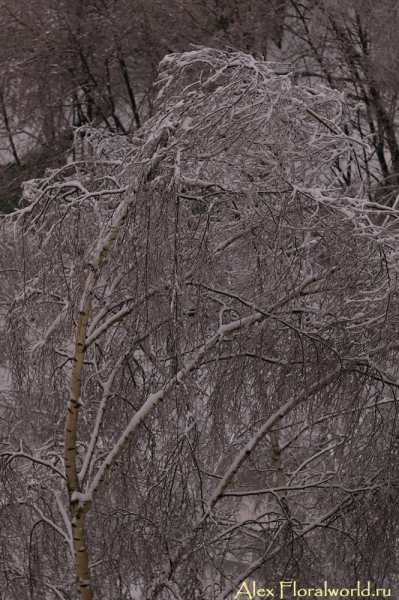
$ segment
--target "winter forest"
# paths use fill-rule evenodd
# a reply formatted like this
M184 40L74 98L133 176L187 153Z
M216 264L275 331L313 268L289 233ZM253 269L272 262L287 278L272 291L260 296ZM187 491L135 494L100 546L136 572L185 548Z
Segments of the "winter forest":
M82 0L0 0L0 600L221 600L269 598L360 597L399 597L399 368L399 81L398 0Z

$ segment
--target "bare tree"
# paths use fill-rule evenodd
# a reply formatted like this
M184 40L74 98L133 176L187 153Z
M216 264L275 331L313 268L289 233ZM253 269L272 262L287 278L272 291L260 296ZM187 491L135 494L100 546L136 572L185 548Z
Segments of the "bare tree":
M19 0L11 6L9 2L0 2L0 31L3 43L0 52L0 164L4 165L0 172L0 209L6 212L13 210L21 195L21 181L43 176L46 168L61 167L71 149L74 127L90 124L95 127L100 126L112 132L130 136L153 111L154 87L158 63L166 53L188 50L191 43L222 47L226 44L251 52L263 52L272 26L274 10L271 2L262 3L203 0L163 3L137 0L91 1L72 0L67 3L57 0L33 1Z
M305 584L319 577L368 577L380 588L396 577L397 529L395 483L397 479L396 400L398 211L365 200L361 170L343 195L341 176L335 170L336 161L356 167L359 141L343 133L348 113L340 93L326 88L294 87L287 69L238 52L196 48L188 53L167 55L160 65L158 109L131 140L87 127L76 130L74 161L24 186L27 206L6 218L4 229L14 235L13 259L21 270L20 284L7 320L7 348L12 363L14 412L3 443L2 586L11 597L77 598L107 598L228 598L248 576L275 584L282 577L300 576ZM385 548L372 563L367 558L377 538ZM391 513L388 533L382 522Z
M120 0L109 2L75 0L66 4L57 0L34 2L19 0L11 8L8 2L0 3L0 24L3 43L0 53L0 136L1 142L0 209L7 212L13 210L21 196L21 185L24 180L43 175L46 168L61 166L71 150L73 127L89 124L129 136L153 113L154 85L159 60L167 53L185 51L194 42L221 49L228 45L243 51L289 61L296 65L296 77L310 85L319 80L336 89L346 90L353 113L347 124L347 133L354 131L360 139L368 138L374 153L359 153L358 160L365 174L370 199L393 206L396 199L399 158L397 135L397 52L394 26L397 10L395 0L386 0L377 3L363 0L316 2L302 2L279 0L264 2L197 0L163 3ZM338 160L336 167L348 186L354 175L352 168L345 172Z
M284 54L297 65L297 76L308 81L320 80L337 89L345 90L353 114L348 127L362 139L367 138L373 149L372 153L359 153L359 160L367 178L370 198L388 205L394 205L398 194L399 150L397 131L398 121L397 113L398 109L398 62L397 39L394 34L395 24L398 17L397 3L392 0L386 0L377 3L367 0L304 2L290 1L286 4L284 27L286 32ZM353 174L349 171L342 174L349 183ZM338 162L336 169L341 168Z
M152 101L151 86L156 73L156 65L167 49L156 37L160 16L166 28L171 25L167 10L158 14L152 5L120 1L111 3L71 1L66 4L55 0L32 2L22 0L11 7L8 2L0 5L1 29L3 42L0 61L1 68L0 122L3 145L2 162L10 164L2 169L3 207L9 211L13 184L16 189L24 179L43 175L46 167L61 166L71 148L74 127L89 123L96 125L101 124L109 130L126 134L140 126L140 118L148 116Z

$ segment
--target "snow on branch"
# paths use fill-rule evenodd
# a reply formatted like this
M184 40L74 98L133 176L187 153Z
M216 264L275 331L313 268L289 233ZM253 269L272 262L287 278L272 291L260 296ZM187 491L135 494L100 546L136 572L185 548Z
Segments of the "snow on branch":
M59 514L75 560L75 576L82 600L93 599L89 557L93 557L98 585L104 586L104 597L114 597L122 579L146 598L207 597L212 579L212 597L226 598L243 579L255 571L273 577L278 563L292 566L294 554L304 569L315 560L320 573L333 563L317 550L326 539L346 546L349 557L357 502L373 513L372 495L397 484L386 463L395 434L398 342L399 214L397 207L382 206L364 197L362 176L347 182L343 174L366 147L343 134L350 113L340 92L320 86L312 89L293 84L291 70L237 51L195 47L189 53L167 55L160 65L159 94L154 114L129 140L88 126L75 131L75 161L25 185L25 207L1 220L7 240L3 274L7 285L6 347L13 379L12 399L19 419L7 419L9 440L28 439L32 454L5 449L4 458L12 477L35 481L36 504L41 516ZM57 495L45 484L54 474L61 475ZM13 473L11 462L21 457L24 467ZM14 287L9 283L11 268L19 274ZM63 460L65 475L55 465ZM108 560L109 547L117 558ZM329 524L339 519L337 531Z

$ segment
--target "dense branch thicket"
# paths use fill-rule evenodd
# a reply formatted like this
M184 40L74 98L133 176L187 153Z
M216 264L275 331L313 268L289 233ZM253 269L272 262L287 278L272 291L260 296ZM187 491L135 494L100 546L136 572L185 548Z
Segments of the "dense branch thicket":
M21 181L44 175L45 168L61 166L71 154L74 128L87 124L130 137L153 112L154 88L158 63L166 53L188 51L192 43L222 49L228 46L271 60L288 61L295 65L297 81L311 85L320 82L345 92L352 114L346 125L346 133L355 132L359 139L367 139L374 152L358 154L370 199L392 206L398 194L399 144L397 133L398 50L395 30L398 13L396 0L303 0L240 0L171 0L167 3L136 0L68 0L16 0L11 7L9 2L0 2L0 32L3 43L0 52L0 211L11 212L21 199ZM355 175L337 160L335 167L349 184Z
M300 2L290 0L286 3L285 38L285 56L293 60L297 68L297 76L303 81L311 82L322 81L336 89L345 90L348 100L354 111L347 130L354 130L361 140L367 138L372 148L372 153L359 153L359 159L367 181L367 190L369 197L381 203L391 206L395 204L398 194L399 153L398 126L398 43L394 31L398 15L397 3L393 0L383 0L377 3L370 0L323 0L319 2ZM352 175L351 171L344 173L348 183ZM335 168L342 169L338 162Z
M2 442L1 587L6 598L77 598L92 598L227 599L248 576L275 585L280 579L296 577L309 586L328 578L350 586L361 578L385 588L397 582L397 419L398 211L365 200L357 153L367 149L343 132L349 114L339 91L294 86L286 66L268 63L239 52L196 48L189 53L168 55L160 65L158 110L137 132L132 141L87 127L76 130L74 161L24 186L27 206L5 219L3 228L10 264L20 272L7 321L7 345L13 372L13 405ZM349 188L334 167L337 159L357 173Z
M0 2L0 32L2 43L0 54L0 209L10 213L20 198L21 181L43 175L46 168L60 167L71 150L74 128L85 124L100 125L112 132L128 136L153 113L153 83L157 76L157 65L165 54L187 50L191 43L222 47L227 44L249 51L264 52L265 44L276 18L276 10L271 2L255 4L248 2L241 4L211 0L170 0L166 3L136 0L85 0L19 0L11 6L9 2Z

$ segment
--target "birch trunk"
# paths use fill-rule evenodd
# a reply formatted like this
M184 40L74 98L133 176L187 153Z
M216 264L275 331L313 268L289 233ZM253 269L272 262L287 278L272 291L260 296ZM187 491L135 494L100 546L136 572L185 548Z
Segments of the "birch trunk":
M93 596L90 581L90 575L86 540L85 529L85 518L87 511L79 508L76 511L76 515L72 520L73 542L75 553L75 563L79 593L82 600L92 600Z
M92 295L90 294L86 302L84 309L80 314L77 332L77 337L71 377L70 395L65 431L64 454L65 470L70 501L70 511L75 557L75 563L78 587L82 600L92 600L92 594L88 561L87 545L85 535L85 518L89 505L83 511L79 506L78 501L73 499L73 494L80 491L76 461L76 438L83 366L84 345Z

